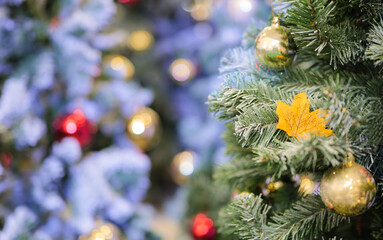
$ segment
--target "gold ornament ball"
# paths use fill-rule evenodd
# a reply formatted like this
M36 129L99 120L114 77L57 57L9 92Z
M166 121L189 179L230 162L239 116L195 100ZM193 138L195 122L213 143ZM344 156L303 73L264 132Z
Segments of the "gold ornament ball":
M145 107L139 110L128 120L127 125L127 134L131 141L144 151L148 150L157 145L160 139L161 134L160 123L160 119L158 115L155 111L150 108Z
M348 216L357 216L367 211L372 204L376 193L376 186L374 178L368 170L363 166L354 162L346 162L326 171L323 176L321 181L320 190L321 198L324 203L329 209L333 209L337 214Z
M279 71L288 66L292 64L295 56L295 52L293 50L293 41L289 34L287 27L280 26L279 22L279 18L275 17L273 21L271 26L267 27L263 30L260 33L257 37L255 43L255 53L260 62L265 65L265 66Z

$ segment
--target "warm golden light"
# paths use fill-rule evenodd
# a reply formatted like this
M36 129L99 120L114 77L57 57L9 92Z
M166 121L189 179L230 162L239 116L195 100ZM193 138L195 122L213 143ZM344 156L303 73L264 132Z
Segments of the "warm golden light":
M87 235L80 235L78 239L79 240L115 240L122 239L119 231L117 227L112 224L108 223L106 223L106 224L99 220L96 221L96 226L98 226L94 229L93 229L91 233Z
M186 151L179 153L173 158L172 167L172 177L175 182L180 185L181 185L185 184L189 176L194 172L195 160L195 153L189 151Z
M135 68L133 64L130 60L123 56L119 55L110 55L105 57L104 62L104 67L108 74L109 74L113 77L120 78L122 78L126 80L129 80L133 78L135 72Z
M133 133L137 135L139 135L143 133L144 133L145 129L145 125L143 121L140 119L136 119L132 121L131 128Z
M301 182L298 191L302 196L305 196L313 194L315 189L315 184L310 178L306 177L302 177L301 180Z
M172 76L174 79L175 80L180 83L183 83L193 78L195 75L196 70L193 64L190 60L184 59L177 59L171 64L170 68L170 72Z
M94 233L93 239L96 240L105 240L105 236L101 233L99 232L95 234Z
M154 41L153 35L149 32L144 30L139 30L131 33L128 41L128 45L132 50L139 51L144 51L150 48L152 45Z
M197 2L193 4L191 8L191 14L192 18L198 21L205 21L209 19L211 15L212 11L212 7L210 3L206 2Z
M141 149L146 150L154 146L158 143L160 137L161 131L159 124L160 124L160 120L158 114L150 108L143 108L138 111L128 120L127 125L127 132L129 139L141 148Z
M111 227L106 225L104 225L100 227L100 230L103 235L104 233L104 235L106 239L111 239L113 237L113 233Z

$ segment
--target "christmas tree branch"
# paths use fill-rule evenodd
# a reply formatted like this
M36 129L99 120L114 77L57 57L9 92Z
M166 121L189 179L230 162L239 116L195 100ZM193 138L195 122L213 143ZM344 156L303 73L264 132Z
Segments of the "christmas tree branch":
M347 220L347 217L339 215L327 209L322 202L319 195L315 196L309 196L300 201L296 202L292 207L284 212L284 213L273 216L267 225L263 229L263 240L292 240L313 239L319 236L324 232L328 232L339 225L343 221Z
M254 159L256 163L264 163L268 166L263 169L271 169L273 178L279 178L285 175L294 175L300 173L320 171L329 167L338 165L342 161L343 161L348 149L344 140L339 139L333 136L328 138L313 136L309 139L301 141L294 140L290 142L281 143L280 147L278 148L257 147L254 151L256 155Z
M383 20L379 21L381 22L375 24L370 31L367 39L369 43L369 47L367 48L366 53L367 57L373 61L376 66L381 65L383 64Z
M221 212L221 216L219 220L220 232L226 235L233 234L237 235L241 239L250 239L254 240L258 239L262 239L262 228L266 223L267 219L267 215L270 209L270 207L263 203L261 196L256 197L252 194L241 194L230 204Z
M342 65L359 60L363 53L364 47L359 40L361 36L364 32L353 24L351 20L343 20L342 25L337 26L332 23L336 22L336 14L337 4L333 1L311 0L313 1L303 0L295 1L288 10L286 16L286 20L287 24L292 25L290 29L298 48L304 51L315 52L319 56L324 56L329 57L330 62L336 69L339 62Z

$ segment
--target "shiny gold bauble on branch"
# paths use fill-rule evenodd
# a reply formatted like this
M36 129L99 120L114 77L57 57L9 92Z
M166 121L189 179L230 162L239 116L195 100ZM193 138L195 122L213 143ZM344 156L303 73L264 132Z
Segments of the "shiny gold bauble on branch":
M368 170L363 166L352 161L348 161L335 167L331 168L325 172L322 178L320 188L320 192L322 200L327 207L334 210L337 214L348 216L357 216L367 211L372 204L377 190L374 178Z
M160 120L159 116L155 111L151 109L146 107L139 110L128 120L127 125L127 133L130 140L136 144L140 148L144 151L148 150L158 144L161 135Z
M274 17L273 21L271 26L267 27L263 30L260 33L257 37L255 43L255 53L259 61L267 67L280 71L285 67L291 65L294 59L295 55L293 48L293 41L286 27L280 26L278 17Z

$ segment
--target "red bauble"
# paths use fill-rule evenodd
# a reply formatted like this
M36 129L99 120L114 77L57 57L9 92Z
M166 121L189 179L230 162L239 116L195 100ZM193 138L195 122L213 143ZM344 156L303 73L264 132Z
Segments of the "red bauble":
M95 124L91 123L85 116L83 112L79 109L75 109L72 114L57 117L54 121L53 124L54 131L56 140L60 141L62 139L66 137L72 137L76 138L79 142L81 146L85 146L91 142L95 133L97 129Z
M5 167L10 167L11 163L12 165L12 161L13 157L12 154L8 153L1 153L0 156L0 161L2 166Z
M141 1L139 0L119 0L117 1L123 4L133 6L139 3Z
M215 238L216 234L216 230L214 226L213 220L211 219L206 215L202 213L198 213L195 217L193 221L192 229L192 233L195 240L211 240Z

